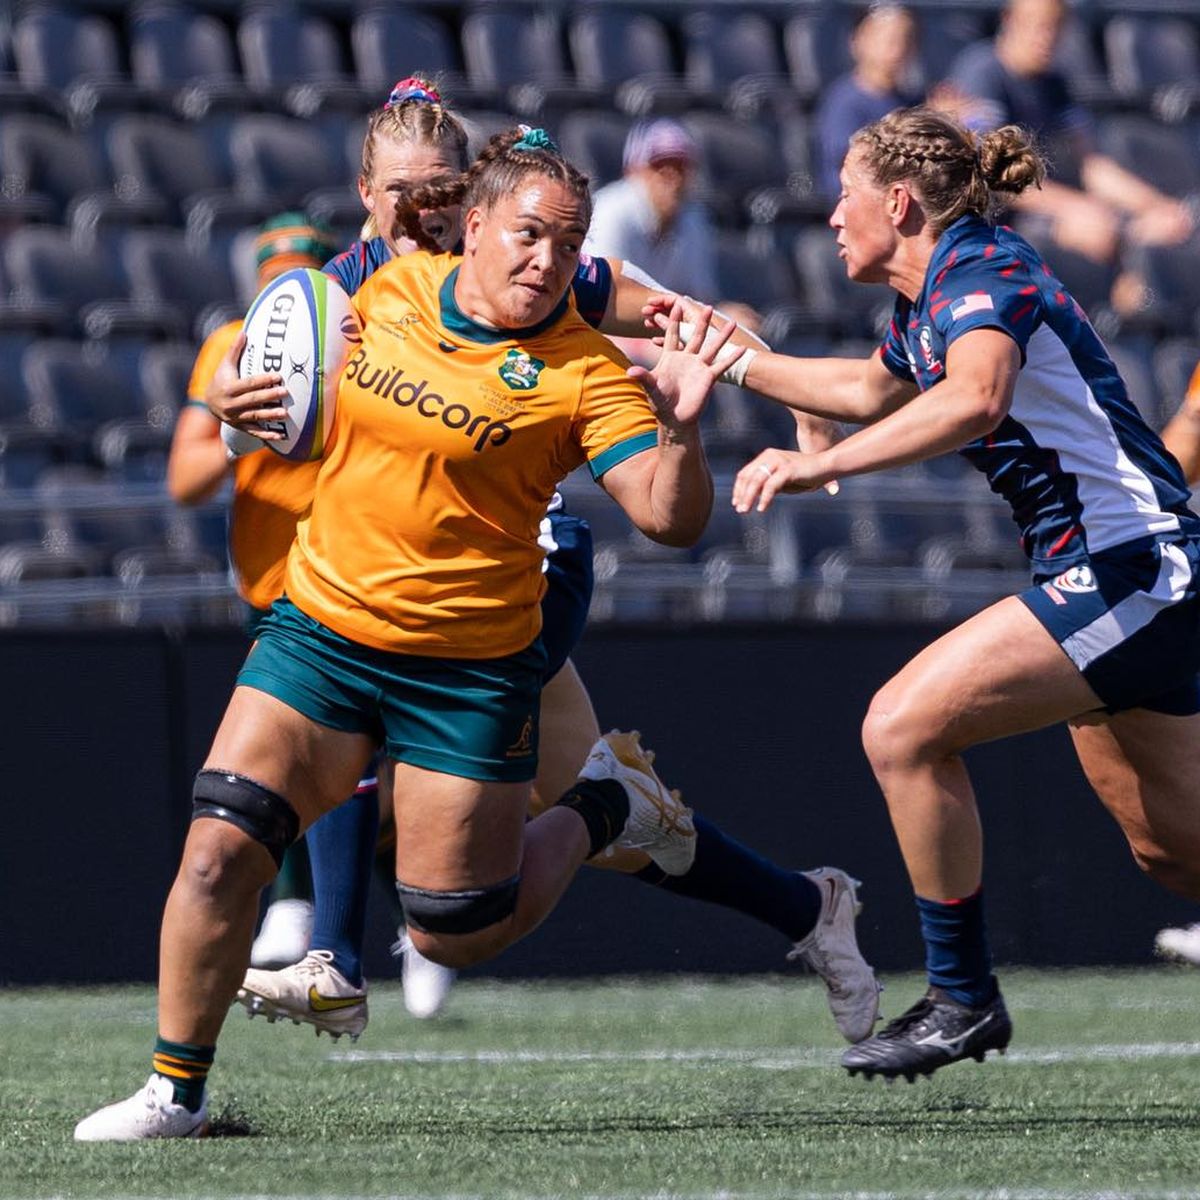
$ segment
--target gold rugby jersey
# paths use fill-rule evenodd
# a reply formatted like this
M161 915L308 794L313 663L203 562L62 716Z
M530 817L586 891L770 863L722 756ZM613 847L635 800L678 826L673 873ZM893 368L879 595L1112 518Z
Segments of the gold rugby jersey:
M255 608L266 610L282 593L287 555L295 537L297 521L310 507L319 463L292 463L266 448L234 460L234 492L228 533L229 553L240 596ZM222 326L209 335L198 352L188 387L188 400L203 405L204 394L220 362L243 328L241 319Z
M657 424L643 388L625 375L627 360L579 316L569 292L549 319L523 331L494 331L478 325L460 312L452 296L460 258L416 252L382 266L353 297L363 325L363 341L347 362L339 390L333 435L319 472L311 514L300 523L286 571L286 594L302 611L353 641L379 649L425 655L479 659L505 656L528 645L540 630L544 551L538 545L538 527L559 481L586 461L594 476L657 443Z

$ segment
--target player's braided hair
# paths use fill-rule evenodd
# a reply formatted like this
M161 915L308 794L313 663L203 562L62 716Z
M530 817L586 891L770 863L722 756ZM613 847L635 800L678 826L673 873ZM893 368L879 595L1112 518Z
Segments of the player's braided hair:
M1006 125L979 137L944 114L923 106L893 112L854 133L850 148L862 150L864 165L876 184L883 187L902 181L910 183L919 197L929 227L937 236L964 214L990 215L997 193L1019 194L1030 186L1039 186L1046 175L1046 164L1028 132L1015 125Z
M369 181L373 175L377 138L386 137L398 142L429 146L445 147L451 150L461 169L466 169L468 136L462 121L443 101L433 82L421 77L413 76L397 83L385 104L371 112L363 142L361 165L362 178ZM359 235L365 241L379 235L379 229L375 214L369 214Z
M540 131L520 127L494 135L465 173L456 179L409 189L397 199L397 233L402 232L424 249L438 252L438 244L420 225L420 212L460 205L465 209L476 208L490 209L496 202L518 190L525 180L534 177L550 178L562 184L583 203L585 224L591 219L591 199L587 177L569 162L554 143Z

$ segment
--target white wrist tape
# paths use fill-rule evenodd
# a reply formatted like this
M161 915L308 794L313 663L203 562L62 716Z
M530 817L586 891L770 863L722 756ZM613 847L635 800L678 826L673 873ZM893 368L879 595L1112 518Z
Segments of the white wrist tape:
M228 456L231 460L265 448L265 443L260 439L222 422L220 429L220 437L226 448Z
M746 347L740 357L730 365L724 368L718 378L722 382L740 387L744 386L745 379L751 362L758 353L758 349ZM686 344L691 338L694 328L692 323L684 321L680 323L679 333L680 341ZM710 327L705 334L704 345L709 346L720 336L719 332ZM732 343L726 343L726 352L732 347Z

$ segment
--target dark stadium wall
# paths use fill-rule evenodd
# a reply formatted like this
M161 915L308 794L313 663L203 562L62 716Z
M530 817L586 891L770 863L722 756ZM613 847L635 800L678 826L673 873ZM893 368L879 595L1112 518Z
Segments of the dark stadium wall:
M0 641L9 684L0 748L5 794L0 809L0 984L152 980L159 919L187 824L191 775L200 764L246 646L233 632L6 634ZM907 884L884 810L858 743L859 726L873 688L931 636L929 630L840 626L762 630L594 628L575 656L605 727L639 728L656 752L663 776L699 811L774 860L798 868L833 862L864 881L861 938L867 956L882 970L916 969L922 954ZM971 757L987 836L986 886L996 958L1003 963L1083 965L1145 963L1158 927L1195 918L1195 908L1158 890L1133 867L1121 837L1086 786L1062 730L1053 730L977 750ZM784 969L785 940L743 917L604 873L585 869L553 916L532 936L479 973L511 977L647 972L758 972ZM386 905L375 896L366 965L375 980L392 975Z

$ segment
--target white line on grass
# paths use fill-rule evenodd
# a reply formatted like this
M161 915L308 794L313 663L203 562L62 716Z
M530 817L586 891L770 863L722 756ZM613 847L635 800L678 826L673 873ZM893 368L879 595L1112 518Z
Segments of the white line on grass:
M827 1068L838 1063L839 1051L817 1049L790 1051L763 1049L695 1048L691 1049L654 1049L629 1051L509 1050L448 1051L442 1050L334 1050L329 1055L330 1060L351 1063L390 1062L425 1064L483 1063L487 1064L665 1062L694 1063L728 1062L763 1069ZM1011 1050L1004 1057L988 1061L1018 1064L1053 1064L1098 1061L1129 1061L1162 1058L1188 1058L1200 1056L1200 1042L1073 1045Z
M1033 1188L1009 1188L973 1190L939 1188L934 1191L924 1190L887 1191L786 1192L786 1200L1196 1200L1196 1191L1166 1191L1155 1189L1092 1190L1088 1191ZM752 1192L722 1190L709 1192L667 1193L592 1193L578 1196L575 1200L781 1200L782 1192ZM252 1195L212 1198L206 1200L368 1200L366 1193L324 1193L319 1196L300 1195L282 1196ZM456 1193L423 1194L392 1193L388 1200L495 1200L481 1195ZM526 1195L522 1200L562 1200L561 1192L550 1196Z

